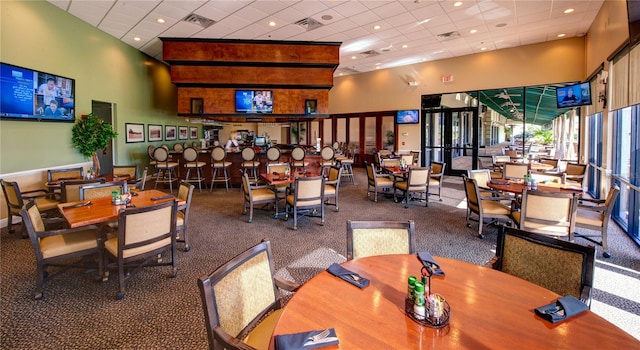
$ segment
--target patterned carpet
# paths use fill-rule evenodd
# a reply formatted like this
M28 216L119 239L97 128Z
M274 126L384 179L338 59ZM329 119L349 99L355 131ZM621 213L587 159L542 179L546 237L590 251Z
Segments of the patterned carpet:
M44 287L44 300L34 301L35 265L30 241L20 238L20 233L9 235L4 228L0 237L1 259L1 327L0 348L5 349L159 349L165 348L207 349L207 342L204 321L196 279L210 272L230 258L265 238L271 239L277 273L284 277L303 283L332 263L345 261L346 251L346 220L415 220L417 229L416 248L436 255L482 264L494 256L497 228L486 227L484 240L477 238L475 227L470 229L465 226L464 194L460 178L445 178L442 203L432 196L428 208L422 203L412 201L409 210L383 195L376 204L366 197L366 177L363 169L356 169L356 185L343 184L340 189L340 212L328 205L325 226L319 226L319 218L303 217L299 219L298 231L291 230L292 221L274 220L272 209L256 210L253 224L246 223L247 217L242 215L242 198L238 188L233 188L227 193L221 188L194 194L189 225L191 252L178 251L178 276L172 279L170 267L150 268L137 271L127 282L125 300L116 301L117 279L112 277L107 283L94 282L95 271L71 270L55 278ZM640 303L638 279L640 268L640 249L618 229L612 227L610 244L613 257L605 261L598 252L598 268L609 273L601 274L597 271L593 310L606 318L623 322L628 332L640 338ZM626 283L619 283L621 277Z

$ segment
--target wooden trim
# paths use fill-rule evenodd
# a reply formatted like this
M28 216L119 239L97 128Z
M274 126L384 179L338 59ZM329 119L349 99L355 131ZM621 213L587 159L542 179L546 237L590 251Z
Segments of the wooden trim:
M331 68L335 71L339 64L331 63L318 63L296 62L277 62L231 61L220 61L198 60L165 60L172 66L218 66L263 67L275 67L298 68Z
M192 42L215 43L222 43L261 44L274 44L297 45L326 46L341 46L343 42L332 42L310 41L299 41L277 40L264 40L242 39L224 39L190 38L161 37L160 37L158 38L164 42Z
M239 89L260 90L283 89L290 89L294 90L299 89L327 90L331 89L333 85L302 85L266 84L237 84L231 83L232 84L211 83L185 83L173 82L178 87L203 88L220 88Z

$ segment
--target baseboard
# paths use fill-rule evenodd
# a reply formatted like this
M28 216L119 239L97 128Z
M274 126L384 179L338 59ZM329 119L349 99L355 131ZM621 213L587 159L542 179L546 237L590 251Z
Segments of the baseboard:
M4 219L0 219L0 228L4 228L8 226L8 218L2 218ZM13 220L14 226L17 224L21 223L21 218L19 217L14 217Z

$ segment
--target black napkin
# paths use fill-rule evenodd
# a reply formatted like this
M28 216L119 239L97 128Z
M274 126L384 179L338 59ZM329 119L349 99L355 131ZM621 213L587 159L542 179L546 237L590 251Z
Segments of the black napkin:
M588 306L576 298L570 295L568 295L558 299L558 300L552 303L536 308L535 313L541 317L552 323L559 322L574 316L584 311L588 310Z
M63 207L63 209L65 209L78 208L92 205L91 201L87 201L87 202L80 203L73 205Z
M419 259L423 265L429 272L433 276L445 276L444 272L439 265L435 260L430 253L426 252L417 252L418 261Z
M358 274L347 269L336 263L334 263L326 270L331 274L344 280L362 289L363 288L369 285L370 281L367 279L358 275Z
M174 196L172 195L164 195L166 196L156 197L152 197L151 200L154 201L164 200L167 199L174 198Z
M328 337L314 342L308 342L310 337L322 332L324 330L316 330L307 332L303 332L291 334L277 335L274 337L276 350L285 350L310 349L339 344L334 328L330 328Z

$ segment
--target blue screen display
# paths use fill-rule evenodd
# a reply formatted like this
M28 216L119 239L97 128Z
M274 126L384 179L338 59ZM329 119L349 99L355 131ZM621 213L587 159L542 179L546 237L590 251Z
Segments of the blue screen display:
M241 113L273 113L273 93L269 90L235 90L235 111Z
M590 85L587 81L586 83L576 84L563 87L559 87L556 89L557 105L558 108L574 107L575 106L591 105L591 98Z
M401 110L397 112L396 121L397 124L415 124L419 123L419 111L417 110Z

